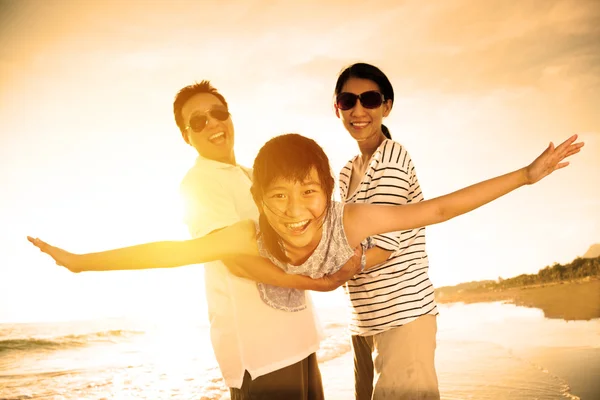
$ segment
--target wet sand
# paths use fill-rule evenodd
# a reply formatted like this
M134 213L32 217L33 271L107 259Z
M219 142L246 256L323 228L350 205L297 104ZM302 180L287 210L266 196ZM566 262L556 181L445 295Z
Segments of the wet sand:
M520 306L542 309L546 318L570 320L588 320L600 317L600 279L593 279L587 278L577 281L561 282L501 290L487 290L481 289L450 293L436 290L436 302L441 303L452 303L457 302L470 303L502 301Z
M591 400L600 398L600 380L597 379L600 374L600 348L573 348L547 347L519 351L519 354L538 365L543 366L550 373L554 375L559 376L567 381L570 388L570 392L578 397L582 400Z

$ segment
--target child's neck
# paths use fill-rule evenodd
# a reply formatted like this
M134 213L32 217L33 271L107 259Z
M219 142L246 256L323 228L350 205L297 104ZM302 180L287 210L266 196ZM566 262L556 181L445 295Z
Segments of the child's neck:
M285 252L289 259L290 259L289 264L294 265L300 265L307 261L314 252L318 246L321 240L322 234L322 226L318 233L308 245L302 247L298 247L292 246L287 243L284 243L285 248Z

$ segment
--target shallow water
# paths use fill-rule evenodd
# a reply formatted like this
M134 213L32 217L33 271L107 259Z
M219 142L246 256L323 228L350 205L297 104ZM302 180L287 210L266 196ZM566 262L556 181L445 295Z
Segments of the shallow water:
M226 400L229 396L221 378L210 345L207 326L201 321L182 320L152 321L120 318L80 322L0 325L0 398L5 399L186 399ZM497 303L480 303L468 305L439 306L437 363L442 399L594 399L600 392L596 377L600 375L600 320L570 322L545 319L539 310ZM320 309L327 337L318 354L323 370L328 370L328 364L336 365L335 376L324 382L327 393L336 398L351 398L353 379L350 346L345 326L346 310L333 307Z

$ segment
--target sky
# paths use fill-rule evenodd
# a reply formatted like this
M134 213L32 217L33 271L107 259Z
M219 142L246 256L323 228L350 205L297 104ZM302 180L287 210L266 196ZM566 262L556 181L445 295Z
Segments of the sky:
M179 88L208 78L229 101L236 132L236 154L239 163L250 166L261 144L276 135L295 131L318 141L329 155L335 174L359 150L332 111L333 90L338 72L355 61L377 64L391 80L397 95L391 115L385 121L395 140L405 145L412 157L426 199L526 166L549 145L577 133L587 144L571 165L530 188L526 187L456 220L427 228L430 275L435 286L532 273L555 262L568 263L600 240L600 2L592 0L562 1L371 1L160 1L0 1L0 322L89 318L127 313L204 313L202 267L194 266L172 270L71 274L38 252L24 238L29 234L74 252L95 251L149 241L187 238L178 192L179 182L196 157L194 150L183 142L172 115L172 101ZM343 301L341 292L316 296L321 305Z

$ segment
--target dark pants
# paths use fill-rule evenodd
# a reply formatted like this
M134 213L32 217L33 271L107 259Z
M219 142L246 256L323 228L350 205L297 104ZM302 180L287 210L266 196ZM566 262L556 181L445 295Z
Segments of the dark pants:
M252 380L249 373L245 372L241 389L234 388L230 388L231 400L323 400L324 396L321 377L315 352L305 359L297 363L275 371Z

